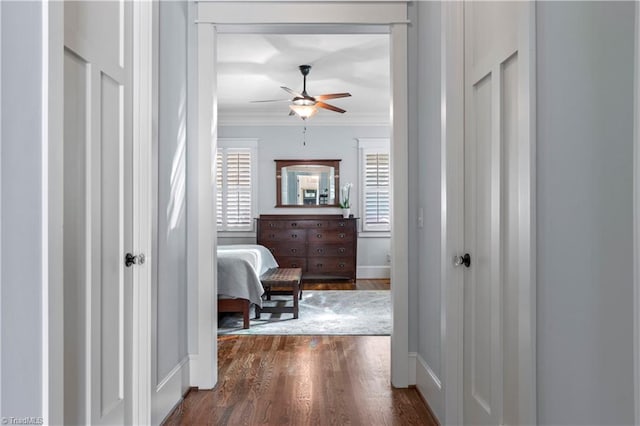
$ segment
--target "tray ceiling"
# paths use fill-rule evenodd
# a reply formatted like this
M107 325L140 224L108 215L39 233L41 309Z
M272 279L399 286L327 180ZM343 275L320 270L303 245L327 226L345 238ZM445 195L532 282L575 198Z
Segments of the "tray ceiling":
M302 64L313 65L307 80L307 91L311 96L327 93L350 92L352 97L332 100L328 102L348 111L344 114L323 110L309 120L309 124L351 125L358 124L385 125L389 123L390 109L390 84L389 37L385 34L218 34L218 108L220 124L284 124L299 125L302 121L298 116L288 116L288 102L250 103L255 100L286 99L292 98L279 86L285 86L297 91L302 91L302 78L298 66Z

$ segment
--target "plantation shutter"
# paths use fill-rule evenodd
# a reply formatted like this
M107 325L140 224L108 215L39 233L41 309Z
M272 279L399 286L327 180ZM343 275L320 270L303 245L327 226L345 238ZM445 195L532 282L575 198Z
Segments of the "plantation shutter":
M364 208L363 231L390 231L390 157L389 153L364 150L364 174L363 178L364 186Z
M251 148L219 146L216 156L216 166L215 175L217 190L216 203L218 231L253 231L253 193L252 182L254 170L253 165L255 150Z
M224 166L224 156L222 150L218 150L216 154L216 186L217 190L216 195L216 211L218 231L219 230L223 229L224 218L223 201L224 187L223 182Z
M226 216L227 222L225 227L229 230L251 229L252 222L251 161L251 153L249 149L227 149L226 179L227 183Z

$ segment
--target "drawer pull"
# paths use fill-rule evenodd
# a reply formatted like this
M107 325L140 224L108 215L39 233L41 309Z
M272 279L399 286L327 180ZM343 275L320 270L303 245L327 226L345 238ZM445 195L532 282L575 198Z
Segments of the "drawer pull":
M298 266L298 264L296 263L292 263L290 264L291 268L297 268Z
M322 248L318 248L316 249L317 253L322 254L324 253L324 249Z
M340 247L338 250L339 254L340 252L341 254L346 252L346 249L344 247Z
M297 234L291 234L291 238L295 239L299 236Z
M339 236L341 238L345 238L346 234L344 233L340 233Z
M317 227L320 228L322 227L322 223L317 223Z
M296 248L292 248L291 250L290 248L291 253L297 253L297 249Z
M322 234L319 233L316 235L318 239L321 239L322 238Z
M345 266L345 264L344 263L340 263L339 266L340 268L344 268Z
M274 234L270 234L269 237L273 239L274 239L276 235Z
M269 223L269 227L271 228L275 228L276 226L276 224L274 223Z
M291 223L291 227L297 227L298 224L296 222L292 222L294 223Z
M319 268L322 268L323 266L323 264L321 263L319 263L315 265Z
M341 227L345 227L345 222L339 222L339 225L337 226Z

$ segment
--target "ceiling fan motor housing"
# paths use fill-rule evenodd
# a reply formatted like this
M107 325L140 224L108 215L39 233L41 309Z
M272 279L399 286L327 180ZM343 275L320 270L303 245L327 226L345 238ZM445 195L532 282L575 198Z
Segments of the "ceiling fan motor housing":
M311 67L311 65L300 65L299 68L303 76L307 76L309 74Z

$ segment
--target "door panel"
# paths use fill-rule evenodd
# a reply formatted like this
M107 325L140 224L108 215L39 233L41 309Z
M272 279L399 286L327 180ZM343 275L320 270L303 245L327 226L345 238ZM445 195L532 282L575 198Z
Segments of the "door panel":
M518 229L510 206L515 200L507 198L509 188L513 189L516 177L514 148L517 142L518 106L517 61L517 28L518 8L516 4L504 2L470 2L465 5L465 248L471 255L471 267L465 270L464 287L464 333L463 368L464 424L498 425L504 423L505 349L517 344L517 340L505 345L504 323L506 313L512 319L512 312L504 302L506 287L513 291L508 280L513 277L509 264L505 262L513 247L513 232ZM513 338L513 323L506 338Z
M65 398L65 422L71 424L81 423L102 424L131 424L132 270L124 266L124 254L132 249L132 198L131 57L131 7L128 2L116 2L65 2L65 85L64 113L65 117L65 164L72 173L68 176L65 169L65 307L75 301L79 306L65 317L65 330L83 337L66 339L66 359L76 359L78 363L65 362L65 380L73 379L76 384L73 397ZM67 235L75 236L66 244Z

